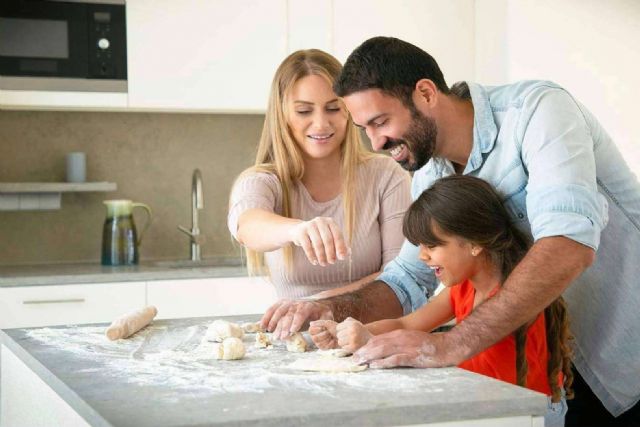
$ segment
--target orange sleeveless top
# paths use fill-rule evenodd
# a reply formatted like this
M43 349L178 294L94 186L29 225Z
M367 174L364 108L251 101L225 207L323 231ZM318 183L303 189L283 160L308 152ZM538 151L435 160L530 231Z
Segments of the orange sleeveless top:
M516 359L515 336L511 334L504 339L460 364L459 367L464 369L511 383L516 385ZM544 311L538 315L527 331L526 350L526 356L528 364L527 388L549 395L552 395L547 376L548 354ZM468 279L460 284L450 288L450 298L457 324L470 315L473 309L475 290L472 284ZM499 291L498 287L488 295L489 299Z

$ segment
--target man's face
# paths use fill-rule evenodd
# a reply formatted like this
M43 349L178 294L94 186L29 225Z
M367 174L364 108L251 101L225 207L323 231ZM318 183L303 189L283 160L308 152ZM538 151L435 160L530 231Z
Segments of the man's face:
M398 99L384 93L378 89L369 89L364 91L356 92L343 98L357 126L364 129L371 141L373 149L377 151L388 150L393 158L406 170L414 171L419 169L426 164L433 155L436 145L437 127L433 119L424 115L414 107L409 109Z

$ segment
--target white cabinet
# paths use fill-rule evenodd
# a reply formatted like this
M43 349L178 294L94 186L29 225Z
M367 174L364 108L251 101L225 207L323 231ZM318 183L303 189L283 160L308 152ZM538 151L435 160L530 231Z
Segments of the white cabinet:
M260 112L265 110L272 76L286 53L287 35L286 0L254 0L250 1L224 0L127 0L127 17L129 100L129 109L237 112Z
M127 108L127 93L76 92L41 91L11 90L0 90L0 110L45 109L58 110L58 109L83 111L94 110L100 111L105 110L123 110Z
M148 282L147 295L149 305L155 305L158 309L158 318L174 318L253 314L263 313L268 307L276 301L276 294L273 286L265 277L231 277L227 278L217 278L178 280L161 280Z
M31 327L52 325L109 322L121 314L144 307L146 301L145 282L122 282L116 283L40 286L16 287L8 287L0 288L0 329L23 327Z

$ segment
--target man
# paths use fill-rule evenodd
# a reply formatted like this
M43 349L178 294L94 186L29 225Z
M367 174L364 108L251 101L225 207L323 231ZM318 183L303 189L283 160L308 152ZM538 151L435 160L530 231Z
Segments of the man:
M356 359L373 367L409 366L432 367L456 365L503 338L536 315L563 292L569 305L575 341L576 400L571 401L566 425L640 425L640 328L640 261L640 185L598 121L565 90L551 82L521 82L513 85L490 88L462 82L449 89L435 59L419 48L397 39L378 37L366 41L350 55L334 88L345 102L356 124L366 130L375 150L386 150L407 169L415 171L412 188L414 198L439 178L455 173L475 175L492 183L504 198L504 203L515 224L533 237L534 245L505 282L500 293L476 308L467 320L446 333L432 334L405 330L377 336L355 354ZM280 337L298 329L308 320L334 317L338 322L348 315L367 321L400 316L420 307L436 286L434 274L418 260L418 249L406 242L397 258L387 266L378 280L350 294L314 301L294 301L277 304L264 315L263 322Z

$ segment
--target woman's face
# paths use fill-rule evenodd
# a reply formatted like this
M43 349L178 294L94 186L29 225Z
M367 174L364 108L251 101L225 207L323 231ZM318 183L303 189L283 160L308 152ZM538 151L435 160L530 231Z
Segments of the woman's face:
M288 103L288 123L296 143L300 146L305 157L315 159L327 158L333 155L339 155L340 146L345 138L348 116L347 111L334 92L330 84L323 77L316 75L310 75L300 79L294 84Z
M459 237L447 235L436 229L432 231L436 237L444 242L440 245L430 246L419 244L419 258L433 270L437 278L447 287L453 286L463 282L464 280L473 278L477 273L479 266L479 257L472 255L472 251L479 250L471 243Z

